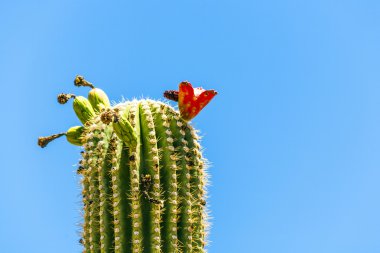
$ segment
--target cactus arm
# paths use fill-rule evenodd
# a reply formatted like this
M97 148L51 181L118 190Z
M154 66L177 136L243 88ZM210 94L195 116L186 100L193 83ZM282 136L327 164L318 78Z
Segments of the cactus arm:
M163 188L167 190L163 194L165 199L164 206L165 211L162 218L165 225L161 229L163 244L162 252L179 252L178 245L177 227L178 215L178 188L176 172L177 174L177 167L176 162L178 158L175 153L173 145L173 136L170 127L169 119L167 113L166 105L161 103L155 103L151 102L150 104L153 112L154 118L156 135L159 136L158 141L158 147L161 152L161 168L161 179Z
M131 180L130 181L131 188L130 195L131 214L132 220L132 252L137 253L142 252L143 248L142 247L143 238L142 229L142 215L140 205L140 181L141 153L140 128L140 123L139 102L133 102L128 114L128 119L135 131L136 135L136 146L131 146L130 149L129 159Z
M85 250L90 250L91 253L100 252L100 245L99 216L99 178L98 167L101 166L99 159L103 148L103 146L100 141L104 142L105 134L100 131L99 126L94 123L89 123L92 124L88 130L85 134L85 139L87 143L85 145L85 150L89 155L86 161L87 166L86 175L87 179L89 182L88 200L89 214L89 234L90 248Z
M140 113L141 121L140 119L142 150L143 161L141 169L142 175L141 174L143 196L141 200L142 209L143 213L144 227L143 231L144 235L144 251L155 253L161 252L161 240L160 225L162 212L161 203L160 174L159 157L157 145L157 141L154 122L149 105L145 100L140 105Z
M104 150L107 151L102 153L106 154L102 157L103 165L98 167L99 181L99 187L100 209L99 213L100 219L99 221L101 237L100 235L101 251L103 253L107 253L111 251L114 247L113 240L114 242L114 228L112 220L113 218L112 213L113 211L112 202L109 197L112 196L112 188L111 178L112 160L115 147L114 142L110 140L104 144ZM111 133L112 129L110 127L106 127L107 140L111 137Z
M100 234L98 225L99 219L99 212L98 214L99 207L99 203L98 180L98 172L96 168L95 169L96 164L95 157L88 159L88 161L92 160L92 162L89 162L88 181L89 179L89 202L90 230L89 228L90 235L89 239L90 243L90 252L92 253L96 252L100 252Z
M187 142L185 139L185 133L180 127L184 121L176 114L169 114L171 118L170 129L173 134L174 142L174 147L177 151L177 156L181 158L178 162L179 168L177 178L178 181L181 186L179 190L180 206L180 211L178 225L178 236L179 240L182 244L182 249L184 253L192 252L192 242L193 220L191 210L192 200L190 184L190 173L187 166L185 158L188 151Z
M85 162L89 159L89 156L87 152L82 152L83 157L80 163L85 169L84 170L83 174L84 176L81 181L83 190L82 189L83 205L83 218L84 222L83 225L82 242L84 246L84 253L90 253L90 209L89 187L90 183L88 176L87 177L88 171L88 163Z
M130 149L124 143L122 144L120 162L118 170L114 172L116 176L113 176L116 185L118 185L117 190L118 191L114 191L115 197L114 204L116 207L114 211L115 221L115 252L120 253L125 253L130 252L132 245L132 217L129 215L132 211L132 207L129 203L129 198L128 193L131 192L131 188L130 181L131 181L129 160L130 154Z
M129 246L125 245L121 245L128 240L120 240L121 236L123 238L125 237L121 235L122 228L121 224L122 225L120 221L122 220L123 226L125 221L120 216L121 210L126 209L121 205L126 202L121 202L120 181L119 174L120 166L121 162L125 162L122 164L127 164L126 161L120 159L121 153L123 148L123 144L117 137L114 133L110 141L110 157L111 167L110 171L111 175L112 191L112 205L113 211L112 209L114 232L114 239L115 237L114 246L115 252L119 253L123 247L126 248ZM129 213L127 210L125 213ZM129 206L127 204L127 209Z
M206 194L205 187L207 178L205 170L199 143L197 141L199 138L196 133L194 129L190 126L184 128L186 134L185 138L188 143L188 146L190 150L187 157L186 156L187 165L190 169L191 178L190 183L192 187L191 191L194 199L192 207L192 212L197 215L194 221L193 228L194 226L193 239L193 247L195 252L205 252L204 248L206 244L205 237L206 239L206 231L208 227L206 223L207 217L207 213L205 210L206 201L205 203Z
M130 181L131 183L129 158L130 156L130 150L126 143L119 139L115 131L112 138L115 149L112 162L113 166L111 171L112 177L112 185L113 193L112 197L114 212L113 210L114 219L115 253L126 253L132 246L131 242L132 240L132 219L130 215L132 209L129 203L129 198L128 194L131 192ZM123 113L128 114L131 107L131 104L127 104Z

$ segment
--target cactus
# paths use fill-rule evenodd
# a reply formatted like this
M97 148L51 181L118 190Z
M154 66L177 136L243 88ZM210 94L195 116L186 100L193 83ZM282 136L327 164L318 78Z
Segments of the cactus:
M179 100L180 114L167 103L148 99L128 101L111 106L105 93L88 82L82 76L77 76L74 82L76 86L87 86L91 88L89 99L71 94L59 94L58 101L63 104L67 102L70 98L74 98L74 109L83 126L72 127L67 132L40 138L38 144L43 148L52 140L64 135L71 144L83 146L82 157L77 171L81 176L83 204L82 244L86 253L102 252L150 252L204 252L207 238L208 224L206 205L207 163L203 157L197 133L188 121L204 107L204 101L196 108L186 105L185 99L189 94L181 94L182 85L186 85L187 93L190 85L187 81L180 84L179 95L174 96ZM200 92L194 93L190 97L194 103ZM207 102L217 93L213 91L205 91L213 95ZM190 113L184 113L187 107Z

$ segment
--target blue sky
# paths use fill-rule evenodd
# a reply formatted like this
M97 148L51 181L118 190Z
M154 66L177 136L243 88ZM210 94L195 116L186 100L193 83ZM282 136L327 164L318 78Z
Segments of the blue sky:
M86 90L73 87L72 82L76 74L81 74L108 93L112 100L137 97L161 98L165 89L176 89L179 81L188 80L194 85L217 89L219 94L192 122L204 135L205 156L213 163L210 171L212 182L209 202L213 215L209 252L310 253L380 253L380 84L379 68L380 58L380 2L363 0L275 1L225 1L221 0L163 1L75 1L0 1L0 82L2 91L1 108L2 158L0 192L0 240L2 253L54 253L81 252L78 242L80 198L79 180L73 166L79 157L79 149L60 139L42 151L36 144L37 137L63 131L79 123L70 107L56 104L56 95L62 91L85 95Z

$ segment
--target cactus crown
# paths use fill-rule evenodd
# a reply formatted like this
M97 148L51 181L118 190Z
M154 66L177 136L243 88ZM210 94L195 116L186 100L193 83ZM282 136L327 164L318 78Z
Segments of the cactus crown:
M74 97L73 108L83 125L70 128L67 132L46 137L40 137L38 144L44 148L50 141L64 135L70 143L84 147L77 172L81 175L83 206L82 242L85 252L169 252L205 252L206 236L208 228L206 204L206 188L207 182L206 161L202 156L198 135L191 125L175 110L168 104L152 100L133 100L111 106L105 93L88 82L79 75L75 80L76 86L87 86L92 88L87 99L73 94L59 94L58 102L65 102Z

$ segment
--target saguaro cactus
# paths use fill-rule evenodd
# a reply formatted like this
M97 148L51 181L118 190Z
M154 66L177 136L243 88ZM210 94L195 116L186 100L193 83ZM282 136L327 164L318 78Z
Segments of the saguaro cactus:
M73 97L73 109L84 126L71 127L67 132L45 137L40 137L38 143L41 147L45 147L50 141L64 135L69 142L75 145L83 146L82 157L79 163L78 173L81 177L83 201L83 226L81 242L84 247L84 252L205 252L206 236L208 228L206 204L206 188L207 183L206 162L203 157L198 135L188 121L198 113L216 94L214 90L206 91L200 88L192 89L191 84L184 82L180 84L179 92L171 90L171 98L179 101L180 114L167 103L151 100L136 100L128 101L111 106L106 94L101 90L96 88L79 75L75 80L76 86L87 86L91 88L87 99L73 94L60 94L57 101L63 104Z

